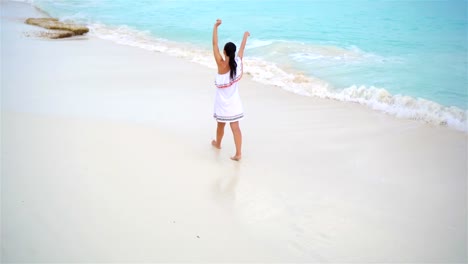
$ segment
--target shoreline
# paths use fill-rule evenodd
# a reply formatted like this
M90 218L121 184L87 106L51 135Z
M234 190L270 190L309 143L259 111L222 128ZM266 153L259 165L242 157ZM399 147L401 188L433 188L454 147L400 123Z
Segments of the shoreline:
M355 103L372 111L377 111L394 117L426 123L468 133L468 109L463 109L457 106L447 106L428 99L401 94L392 94L384 87L378 87L362 84L354 84L344 87L335 87L328 81L306 74L300 70L290 68L286 69L278 64L263 59L259 57L252 57L246 56L245 61L247 74L256 82L265 85L271 85L298 95L325 99L348 103ZM141 48L150 51L164 53L174 57L181 57L187 60L212 69L214 65L211 57L211 50L203 48L197 44L161 39L142 31L125 26L112 26L100 24L91 24L92 36L112 41L118 44ZM341 50L332 52L355 53L356 51L335 47L333 48ZM357 53L366 53L362 50Z
M24 37L23 32L32 27L4 17L33 12L29 5L2 2L2 21L1 202L2 262L332 262L467 262L467 149L468 134L448 128L397 118L350 103L296 95L269 85L259 84L246 75L239 85L246 115L241 125L244 136L243 161L231 162L234 146L230 131L226 130L223 149L215 151L210 144L215 132L215 121L211 118L214 94L212 83L214 71L177 57L118 44L89 35L78 39L48 40Z
M376 111L400 119L405 119L448 128L468 134L468 109L464 109L457 106L448 106L428 99L401 94L392 94L384 87L378 87L360 84L355 84L345 87L335 87L325 80L308 75L301 71L290 68L286 70L276 64L257 57L245 56L246 73L255 81L263 85L271 85L298 95L356 104L371 111ZM202 47L198 44L168 40L153 36L147 32L138 30L127 26L113 26L101 24L90 24L90 35L122 45L141 48L153 52L158 52L199 64L214 70L214 66L211 56L211 51ZM360 55L366 57L365 52L350 50L344 48L334 47L334 53L349 53L356 57L360 53L365 53ZM33 5L37 9L45 15L50 16L47 12Z
M386 114L395 118L405 119L435 125L468 133L468 109L463 109L456 106L446 106L434 101L423 98L399 94L392 94L386 88L354 84L344 88L335 87L325 80L310 76L299 70L290 69L286 70L273 63L260 58L245 56L246 73L256 82L263 85L270 85L301 96L313 97L347 103L354 103L370 110ZM112 41L118 44L145 49L149 51L164 53L174 57L183 58L188 61L195 62L212 70L214 66L211 58L211 52L191 43L177 42L158 38L141 31L124 26L120 27L93 24L91 34L99 38ZM347 50L343 48L343 51L352 52ZM274 78L265 76L275 76Z

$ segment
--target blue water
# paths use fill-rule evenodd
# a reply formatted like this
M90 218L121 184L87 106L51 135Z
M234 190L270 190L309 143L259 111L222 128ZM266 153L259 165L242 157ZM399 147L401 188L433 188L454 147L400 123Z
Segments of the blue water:
M246 52L246 61L251 60L250 66L251 74L256 80L275 85L300 94L358 102L375 109L399 116L429 121L466 130L468 102L468 27L468 0L424 1L411 0L393 1L363 0L350 1L270 0L233 1L221 0L212 1L172 0L33 0L34 4L53 16L63 19L69 19L95 26L94 34L126 44L131 44L154 50L171 53L171 49L182 48L167 43L190 44L190 49L198 51L186 58L197 61L198 57L210 57L212 27L217 18L224 20L220 28L220 42L231 41L239 43L245 30L251 33ZM203 65L211 62L198 59ZM245 71L249 71L248 63Z

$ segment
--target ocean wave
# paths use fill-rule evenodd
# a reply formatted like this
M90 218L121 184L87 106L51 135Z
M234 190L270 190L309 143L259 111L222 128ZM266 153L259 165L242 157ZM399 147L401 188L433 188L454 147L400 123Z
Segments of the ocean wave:
M249 42L246 48L265 57L273 56L270 59L275 59L279 58L283 61L289 61L302 63L317 62L337 65L344 62L348 63L381 62L389 59L385 58L373 53L364 51L355 46L342 47L324 44L315 44L296 41L280 40L271 40L249 39Z
M331 99L346 102L358 103L374 110L380 111L397 117L415 120L420 120L432 124L449 127L461 131L468 132L468 122L467 124L468 111L454 106L447 107L432 101L421 98L416 98L404 95L393 95L386 89L372 86L368 87L363 85L359 86L355 85L342 89L337 89L324 80L308 76L302 73L294 73L288 72L273 64L260 59L253 58L245 59L245 70L254 80L265 84L277 86L283 89L300 95Z
M89 19L87 15L85 13L81 12L78 12L71 15L65 15L60 17L60 20L65 22L69 22L69 21L73 22L84 23L88 24L89 23Z
M250 39L246 47L246 50L258 48L268 46L274 43L274 41L270 40L264 40L254 39Z
M361 104L373 109L402 118L425 121L425 122L437 125L446 126L461 131L468 132L468 125L467 121L468 111L452 106L447 107L426 99L402 95L393 95L383 88L360 86L352 86L337 92L320 93L315 95L321 97L335 99L341 101L353 102Z
M101 24L89 24L91 34L99 38L113 41L119 44L142 48L151 51L164 53L173 56L190 60L211 68L215 68L211 56L211 52L208 51L188 43L183 43L171 41L166 39L154 37L150 32L146 31L136 30L127 26L118 26L114 27Z
M254 81L279 87L283 89L300 95L331 99L341 101L358 103L374 110L380 111L397 117L424 121L428 123L444 126L458 130L468 132L467 118L468 111L453 106L447 107L429 100L402 95L393 95L383 88L353 85L344 89L338 89L326 81L291 69L286 70L276 64L259 57L246 57L244 61L244 69L246 74L251 76ZM100 38L110 40L120 44L142 48L151 51L164 53L169 55L186 59L214 69L216 68L212 57L211 51L186 43L175 42L153 36L148 32L136 30L126 26L113 27L101 24L91 24L90 28L92 34ZM313 60L317 56L327 56L334 59L340 54L346 59L376 58L376 55L365 53L357 48L345 49L337 47L320 47L316 46L313 51L320 55L309 55ZM251 48L274 46L276 42L270 41L257 41L253 42Z
M15 2L26 3L32 5L34 4L34 0L11 0L9 1Z

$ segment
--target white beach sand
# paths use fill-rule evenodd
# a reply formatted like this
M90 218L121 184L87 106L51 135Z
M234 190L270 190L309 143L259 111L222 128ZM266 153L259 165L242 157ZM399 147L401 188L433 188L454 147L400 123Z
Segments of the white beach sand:
M90 36L59 40L49 40L25 36L40 28L22 24L25 18L42 14L27 4L1 1L1 263L102 262L296 262L412 262L467 263L467 134L417 121L397 119L353 104L300 96L254 82L245 76L239 86L247 117L240 123L244 137L243 160L236 163L228 158L235 152L232 136L227 126L222 150L214 150L209 143L215 134L215 121L211 118L214 97L213 70L179 58L113 43Z

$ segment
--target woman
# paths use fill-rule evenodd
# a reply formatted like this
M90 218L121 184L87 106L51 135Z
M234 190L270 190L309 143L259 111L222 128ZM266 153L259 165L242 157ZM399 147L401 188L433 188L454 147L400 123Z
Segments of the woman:
M243 109L238 90L238 82L242 76L242 59L247 39L250 35L249 32L245 32L243 38L241 46L237 56L235 56L236 48L235 44L231 42L226 43L223 50L224 58L220 54L218 46L218 37L217 30L223 21L217 18L213 31L213 52L217 65L218 71L215 79L216 91L214 110L214 117L217 121L217 127L216 140L212 140L212 145L220 150L221 143L224 133L225 124L229 122L233 134L236 148L236 154L230 158L238 162L241 158L242 134L239 126L239 122L243 117Z

